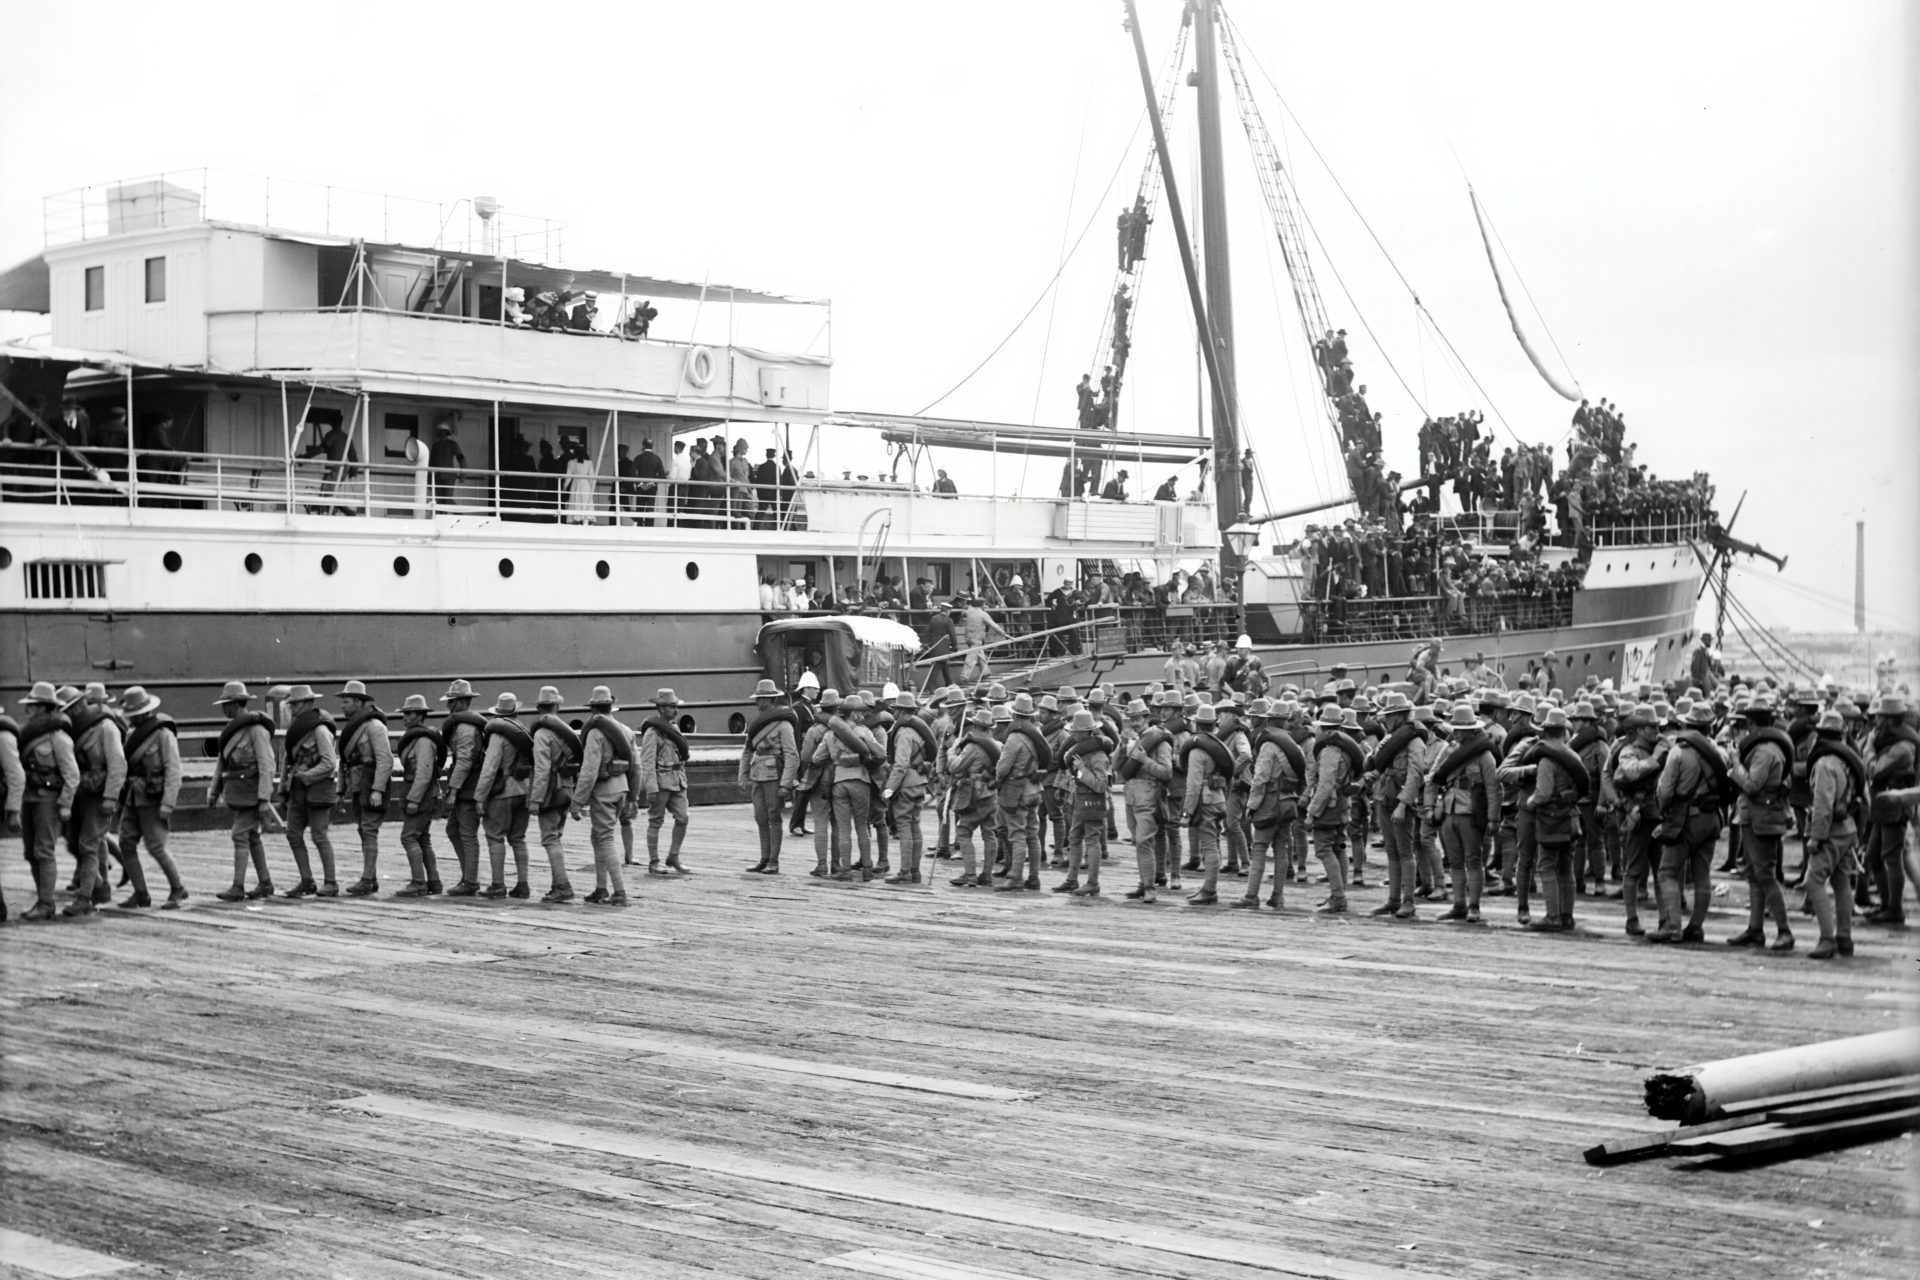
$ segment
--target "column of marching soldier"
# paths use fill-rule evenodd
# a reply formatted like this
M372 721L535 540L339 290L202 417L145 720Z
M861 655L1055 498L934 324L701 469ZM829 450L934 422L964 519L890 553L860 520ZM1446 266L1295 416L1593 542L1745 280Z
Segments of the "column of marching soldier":
M1309 845L1324 871L1321 914L1347 913L1349 886L1364 886L1370 833L1385 849L1387 901L1371 914L1415 921L1421 899L1448 903L1439 920L1480 924L1483 895L1515 897L1518 923L1538 932L1571 932L1577 899L1616 881L1629 934L1654 942L1703 942L1713 853L1725 827L1750 884L1749 926L1728 944L1759 947L1770 915L1776 952L1794 949L1780 876L1784 836L1804 820L1806 909L1820 924L1814 959L1848 954L1862 828L1893 867L1880 920L1903 923L1901 854L1920 744L1904 700L1883 694L1863 759L1834 709L1776 728L1772 691L1741 695L1719 712L1706 698L1636 702L1599 689L1569 702L1448 681L1422 706L1391 688L1370 701L1338 667L1326 687L1220 700L1150 685L1142 698L1064 687L1039 699L992 684L914 694L824 691L809 672L791 696L760 680L737 776L751 798L760 848L752 873L778 874L784 834L813 835L816 877L862 882L889 872L889 835L901 845L894 885L923 884L922 812L934 809L938 856L961 861L954 887L1038 891L1045 848L1066 875L1053 892L1097 898L1120 786L1138 877L1124 897L1146 904L1200 872L1191 906L1217 904L1221 876L1246 881L1237 909L1284 908L1286 882L1306 882ZM567 820L589 819L597 883L583 902L624 907L635 820L645 804L649 873L684 876L688 743L672 721L680 699L664 688L638 730L618 720L612 690L595 688L584 723L563 721L558 689L542 688L529 724L511 692L478 714L471 684L454 679L438 726L423 695L405 698L398 744L362 681L346 682L336 719L307 684L290 687L276 783L273 724L239 681L226 685L211 797L230 811L234 878L220 900L262 899L275 893L262 839L264 807L284 803L286 838L299 876L284 898L340 894L329 827L341 804L359 833L362 867L346 895L376 894L383 819L393 779L410 879L394 896L530 897L527 829L534 824L550 868L545 903L574 900L561 842ZM140 844L169 880L168 908L189 897L166 844L182 772L173 724L146 690L56 689L42 682L29 693L24 725L0 717L0 774L10 826L23 831L38 900L26 919L54 917L56 842L67 833L79 865L63 916L86 915L107 899L107 853L116 853L134 889L121 907L150 906ZM446 888L431 837L440 817L460 878ZM1658 928L1647 932L1638 918L1649 880L1657 887ZM480 834L490 847L489 880L480 885ZM1804 713L1820 709L1818 693L1797 695Z

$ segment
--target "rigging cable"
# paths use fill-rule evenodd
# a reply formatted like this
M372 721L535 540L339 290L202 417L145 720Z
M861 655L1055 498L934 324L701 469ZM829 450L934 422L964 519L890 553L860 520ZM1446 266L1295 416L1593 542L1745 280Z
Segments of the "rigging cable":
M1508 423L1504 416L1454 347L1449 339L1396 262L1314 142L1297 115L1280 92L1276 83L1255 54L1250 52L1250 57L1271 89L1285 114L1292 119L1309 148L1352 211L1359 220L1402 284L1413 298L1416 306L1426 315L1436 334L1458 360L1500 424L1516 442L1525 443ZM1342 288L1357 315L1361 315L1361 324L1373 335L1370 327L1342 283ZM1322 242L1321 249L1331 268L1332 262ZM1416 406L1421 408L1422 415L1430 416L1416 398ZM1375 344L1384 359L1386 354L1375 338ZM1320 244L1320 238L1315 230L1315 241ZM1307 218L1309 229L1313 230L1311 220ZM1406 381L1402 378L1402 385L1406 388ZM1394 369L1395 375L1399 377L1398 369ZM1409 387L1408 394L1412 399L1412 393ZM1236 25L1235 32L1237 41L1238 33ZM1337 269L1334 276L1339 280Z
M1094 212L1068 250L1065 258L1039 294L996 346L961 379L940 396L920 409L914 416L923 416L960 390L1004 349L1046 298L1100 215L1100 211L1131 154L1145 117L1144 108L1101 195L1093 203Z
M1817 677L1817 673L1809 662L1801 658L1775 637L1729 589L1725 594L1726 603L1736 619L1743 619L1766 639L1769 645L1787 665L1799 667L1803 673Z

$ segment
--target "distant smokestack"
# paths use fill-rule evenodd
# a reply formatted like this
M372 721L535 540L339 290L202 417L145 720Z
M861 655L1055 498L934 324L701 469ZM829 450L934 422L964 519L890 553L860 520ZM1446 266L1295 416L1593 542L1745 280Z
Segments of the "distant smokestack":
M1865 609L1864 520L1856 521L1856 559L1854 620L1857 633L1864 635L1866 631Z

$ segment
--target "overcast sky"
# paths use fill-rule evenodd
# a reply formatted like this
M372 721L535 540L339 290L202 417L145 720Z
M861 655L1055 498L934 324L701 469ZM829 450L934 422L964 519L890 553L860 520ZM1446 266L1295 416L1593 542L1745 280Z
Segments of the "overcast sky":
M84 183L204 165L447 200L488 191L514 210L567 221L567 262L832 298L835 408L915 413L949 390L1042 299L1002 353L933 413L1068 425L1077 376L1090 367L1113 272L1113 216L1132 194L1149 146L1133 53L1114 0L553 5L64 5L0 1L0 261L14 262L41 247L41 196ZM1915 387L1914 30L1902 3L1766 4L1269 4L1232 3L1260 108L1298 179L1329 316L1353 332L1358 375L1386 416L1389 462L1411 474L1420 412L1479 407L1527 441L1562 442L1570 408L1533 373L1502 315L1465 193L1472 178L1539 313L1522 317L1550 361L1556 344L1584 390L1622 405L1641 459L1666 476L1711 471L1724 515L1749 491L1736 531L1792 560L1736 573L1736 592L1767 622L1818 629L1850 626L1855 519L1868 521L1870 620L1920 629L1920 415ZM1241 392L1247 432L1275 506L1323 497L1336 482L1328 428L1313 417L1310 364L1232 105L1225 123ZM1143 287L1124 427L1187 434L1197 426L1192 323L1164 208ZM1459 375L1305 140L1309 135L1486 392ZM1145 36L1158 77L1179 21L1177 0L1142 0ZM1184 90L1172 124L1178 181L1191 202L1193 95ZM1053 292L1042 296L1071 238L1092 224ZM1059 468L1035 463L1030 488Z

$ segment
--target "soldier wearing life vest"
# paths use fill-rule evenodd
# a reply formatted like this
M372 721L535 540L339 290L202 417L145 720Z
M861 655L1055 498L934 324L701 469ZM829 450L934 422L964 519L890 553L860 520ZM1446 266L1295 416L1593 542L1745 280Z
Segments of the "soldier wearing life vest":
M1812 796L1808 820L1809 863L1806 877L1807 896L1820 928L1820 938L1808 958L1822 960L1855 954L1851 932L1854 882L1860 871L1854 812L1867 786L1867 767L1844 741L1845 720L1838 712L1826 711L1817 720L1814 741L1808 752L1808 773Z
M688 752L687 741L672 721L682 702L671 688L661 688L654 697L654 714L643 723L637 734L638 758L636 771L649 811L647 838L650 875L688 874L680 858L689 822L686 767ZM673 824L671 842L663 868L659 854L660 832L670 816Z
M1567 745L1571 722L1563 708L1551 707L1542 718L1540 735L1529 752L1534 784L1523 802L1533 815L1534 834L1545 902L1542 920L1528 922L1528 927L1539 932L1571 932L1574 927L1574 847L1580 836L1578 805L1592 785L1579 756Z
M1316 909L1323 914L1344 914L1347 910L1348 871L1345 859L1350 791L1359 775L1362 759L1361 747L1343 730L1345 719L1337 703L1323 705L1315 722L1316 736L1309 762L1307 820L1311 828L1313 848L1324 868L1329 888L1328 898Z
M444 733L427 723L429 707L423 695L411 694L402 701L403 733L394 754L397 767L404 772L405 789L401 844L409 862L410 881L394 896L408 898L437 895L444 891L431 841L431 825L436 814L441 772L447 754Z
M332 715L318 707L318 697L309 684L292 685L284 701L292 716L285 733L282 754L286 763L279 790L286 806L286 836L300 879L285 895L288 899L315 896L332 898L339 896L334 849L329 835L334 805L338 797L338 760ZM305 838L310 835L321 860L322 881L316 884Z
M1637 705L1621 719L1621 739L1610 753L1601 805L1614 809L1623 834L1621 887L1612 895L1625 903L1625 931L1628 936L1644 936L1645 931L1639 920L1639 902L1647 889L1658 854L1654 834L1659 824L1654 792L1670 746L1661 738L1661 718L1651 706Z
M460 873L459 881L446 895L450 897L470 897L478 893L480 807L475 796L479 769L483 756L485 718L472 710L475 692L467 679L453 679L439 700L446 705L448 713L441 726L448 764L444 788L446 807L445 838L455 853Z
M875 877L889 874L889 841L892 823L890 807L881 801L879 794L884 785L887 768L887 748L894 720L891 699L898 697L899 690L890 681L883 690L887 701L880 701L870 689L860 691L863 724L881 749L880 755L867 761L867 773L869 784L869 822L872 829L876 855L871 868Z
M1456 702L1450 714L1451 737L1428 769L1426 787L1432 795L1444 855L1451 882L1451 908L1440 919L1473 924L1481 922L1480 910L1489 853L1500 809L1500 792L1496 774L1496 741L1467 701Z
M212 803L226 806L232 815L230 833L234 849L233 882L215 897L225 902L271 897L273 889L261 837L261 807L272 786L273 751L270 716L249 709L251 695L241 681L228 681L216 702L229 716L218 740L215 768L209 790ZM250 859L256 872L256 886L250 890L245 887L245 873Z
M1007 882L995 887L1002 891L1039 890L1042 861L1041 838L1038 825L1042 778L1051 770L1050 753L1034 722L1038 710L1030 694L1022 691L1007 704L1011 724L995 771L997 819L1005 835L1008 857Z
M1612 814L1600 812L1601 781L1611 747L1610 737L1598 714L1594 702L1581 698L1566 708L1572 728L1568 746L1580 759L1592 784L1579 806L1581 837L1575 852L1576 892L1582 895L1603 893L1609 868L1609 843Z
M1160 854L1156 872L1155 885L1177 892L1183 888L1181 874L1186 865L1183 849L1185 773L1180 763L1185 747L1193 732L1190 716L1201 704L1198 695L1190 690L1173 695L1160 724L1168 734L1172 752L1172 766L1164 788L1160 832Z
M1159 823L1166 777L1171 773L1172 759L1169 735L1150 722L1155 706L1144 696L1127 705L1128 732L1125 744L1116 757L1115 770L1122 780L1122 790L1129 817L1130 838L1134 846L1138 883L1124 895L1131 901L1156 902L1155 888L1160 842ZM1156 701L1165 697L1164 691L1154 695Z
M168 848L171 818L178 799L183 773L174 720L158 713L162 700L133 685L122 694L120 704L130 723L125 749L127 772L119 835L119 857L132 883L132 892L120 905L131 910L152 905L138 849L142 842L167 879L170 891L164 909L175 909L190 897Z
M1067 779L1068 877L1054 891L1080 897L1098 897L1100 865L1105 855L1109 792L1109 777L1114 745L1103 722L1092 708L1082 707L1068 722L1059 764Z
M532 774L533 738L519 721L520 710L517 696L508 691L499 694L483 729L484 747L474 794L481 806L491 866L491 882L479 895L489 899L530 897L528 878L530 860L525 838L529 819L528 784ZM515 859L517 880L510 892L504 883L506 849L510 845Z
M801 775L804 780L807 758L804 740L820 719L816 709L821 700L821 688L815 672L808 670L801 673L792 697L796 739L801 740ZM792 812L786 834L803 837L809 834L805 824L813 809L815 798L803 781L791 798Z
M1744 830L1744 856L1749 893L1749 915L1746 929L1726 941L1732 946L1764 946L1764 920L1771 914L1775 927L1774 951L1792 951L1794 942L1780 879L1784 836L1793 827L1788 803L1793 745L1788 735L1775 726L1775 705L1771 693L1763 690L1745 708L1751 731L1735 745L1727 769L1737 789L1735 820Z
M1645 936L1648 943L1704 942L1704 921L1710 907L1712 857L1721 829L1721 809L1718 782L1726 770L1715 746L1703 735L1713 724L1712 708L1704 703L1690 707L1658 777L1655 796L1661 824L1656 833L1661 849L1657 877L1661 928ZM1682 924L1682 883L1690 883L1693 890L1692 910Z
M630 775L634 765L633 733L613 715L618 709L609 686L596 686L588 699L589 719L582 731L580 768L573 792L574 817L587 816L596 867L596 888L582 900L589 904L624 908L629 903L622 867L631 857L615 857L615 827L623 827L630 844L630 826L627 817L632 811Z
M1214 706L1203 703L1192 711L1193 733L1176 756L1175 772L1184 778L1181 823L1191 831L1191 853L1197 858L1204 876L1202 886L1187 898L1189 905L1210 905L1217 902L1217 881L1222 861L1221 846L1222 828L1227 810L1227 794L1233 771L1232 755L1217 736L1218 712Z
M119 809L126 778L123 729L109 706L105 685L89 684L85 693L65 708L70 721L80 779L73 805L79 858L75 898L62 912L71 918L91 914L97 905L111 899L105 838L118 829Z
M829 689L820 696L811 724L802 732L799 750L798 792L805 796L812 822L816 866L807 874L814 878L826 878L832 874L831 855L833 819L832 810L832 764L820 749L830 733L828 720L841 712L842 699L837 690Z
M1256 910L1270 853L1274 861L1272 890L1264 905L1276 910L1284 908L1284 883L1289 877L1293 832L1300 826L1299 803L1306 770L1304 753L1286 727L1299 709L1290 699L1275 703L1267 698L1254 698L1248 707L1255 752L1247 802L1251 831L1247 889L1232 906Z
M70 821L80 780L68 718L61 713L55 687L48 681L38 681L20 703L30 709L16 739L23 779L18 794L9 786L9 813L23 824L23 846L35 880L36 903L22 918L29 921L50 920L56 915L57 849L61 834Z
M828 690L821 702L827 718L826 732L817 744L812 762L830 771L821 779L830 785L832 800L832 879L865 882L872 877L871 825L872 821L872 787L869 769L885 756L879 741L863 723L867 707L857 695L833 699L834 690ZM852 850L857 843L860 861L857 870L852 863Z
M1370 914L1410 920L1417 918L1413 895L1416 887L1417 817L1420 790L1424 783L1427 734L1412 721L1412 704L1403 693L1391 690L1383 693L1378 709L1382 736L1367 762L1367 774L1372 778L1370 799L1374 826L1382 835L1388 875L1388 895L1385 903Z
M1870 791L1867 816L1866 865L1880 896L1880 907L1866 917L1868 922L1902 928L1905 924L1905 899L1907 884L1903 856L1906 847L1908 808L1886 792L1911 788L1920 777L1920 736L1909 724L1906 700L1896 693L1885 693L1870 706L1874 724L1866 749Z
M797 718L792 710L779 707L779 689L771 679L760 679L754 691L755 717L747 729L737 772L737 785L748 791L758 835L758 861L746 870L754 874L778 874L784 830L783 810L799 779L799 751L796 732Z
M541 901L556 904L572 901L575 896L564 858L563 831L572 806L572 788L580 758L580 739L559 715L561 696L555 686L542 686L536 698L537 718L531 734L533 767L528 790L528 804L535 814L539 839L549 861L550 888Z
M1226 746L1233 761L1233 771L1227 782L1226 807L1222 828L1224 869L1227 875L1237 877L1243 875L1250 860L1250 836L1246 816L1254 754L1251 737L1243 720L1245 706L1249 701L1244 691L1232 690L1228 698L1216 706L1216 736Z
M1068 744L1069 727L1073 716L1084 705L1074 686L1062 686L1056 694L1042 697L1037 705L1036 726L1046 743L1053 767L1042 780L1041 808L1038 817L1042 825L1043 845L1051 838L1048 865L1065 869L1069 858L1068 833L1072 783L1062 763L1062 756Z
M991 829L997 817L995 773L1004 746L992 735L993 713L982 705L966 713L963 730L948 748L946 770L950 780L955 839L963 860L962 874L949 882L956 887L991 888L994 841ZM977 865L973 839L976 831L983 833L982 861Z
M949 687L937 696L935 704L940 712L932 721L936 739L936 753L932 763L934 771L930 795L936 810L936 848L933 855L938 859L953 858L953 834L952 779L948 769L949 751L956 740L964 733L967 707L965 694L956 687Z
M349 679L338 696L345 718L340 731L340 794L351 805L363 856L362 877L345 890L349 896L365 896L378 892L377 869L381 826L386 809L388 788L393 769L391 741L384 713L376 706L363 681Z
M0 713L0 813L4 813L5 830L10 834L19 834L23 828L21 820L26 786L26 777L19 750L20 725L12 718ZM0 923L8 919L8 910L4 895L0 893Z
M934 729L921 717L913 693L902 691L894 700L895 721L887 745L887 767L880 794L882 803L888 806L900 845L901 863L899 871L887 879L886 883L916 885L922 883L923 835L921 827L921 813L938 756L938 738Z
M1415 899L1447 899L1445 865L1438 843L1438 828L1434 818L1432 798L1425 785L1425 771L1430 770L1434 757L1445 750L1452 731L1440 717L1451 709L1448 702L1418 703L1412 709L1411 720L1426 736L1423 775L1417 782L1418 799L1414 805L1411 819L1415 848Z

